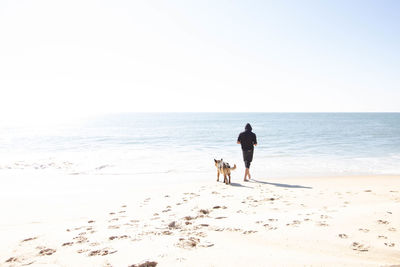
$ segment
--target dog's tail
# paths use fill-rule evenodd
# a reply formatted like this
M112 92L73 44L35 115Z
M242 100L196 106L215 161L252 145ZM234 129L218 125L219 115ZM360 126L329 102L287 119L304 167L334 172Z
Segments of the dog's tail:
M234 166L229 169L234 170L236 169L236 164L234 164Z

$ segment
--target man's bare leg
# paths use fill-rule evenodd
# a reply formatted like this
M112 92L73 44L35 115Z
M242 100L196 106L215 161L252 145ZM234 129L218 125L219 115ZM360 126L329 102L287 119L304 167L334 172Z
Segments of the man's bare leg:
M248 181L249 180L245 178L249 175L249 168L246 168L245 171L244 181Z

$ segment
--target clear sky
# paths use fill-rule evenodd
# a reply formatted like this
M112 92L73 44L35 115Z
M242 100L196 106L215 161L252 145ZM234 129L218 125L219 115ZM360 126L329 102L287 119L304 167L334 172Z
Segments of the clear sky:
M340 112L363 111L400 111L400 1L379 0L311 1L217 1L131 1L109 0L27 1L1 0L0 8L0 119L46 117L57 118L99 113L137 111L252 111L281 112L336 111Z

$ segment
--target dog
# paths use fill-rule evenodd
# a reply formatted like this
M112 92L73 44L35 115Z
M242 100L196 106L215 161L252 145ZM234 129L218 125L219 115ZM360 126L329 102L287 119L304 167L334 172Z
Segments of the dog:
M219 160L214 159L215 165L217 169L217 182L219 181L219 177L221 173L224 175L224 183L226 184L230 184L231 182L231 170L235 170L236 169L236 165L235 163L233 167L230 167L229 163L223 161L223 159ZM227 177L229 177L229 181L228 181Z

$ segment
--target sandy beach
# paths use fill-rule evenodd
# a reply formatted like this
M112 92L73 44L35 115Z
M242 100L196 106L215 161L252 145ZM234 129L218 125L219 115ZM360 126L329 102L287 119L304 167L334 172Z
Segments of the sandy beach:
M0 223L0 266L156 266L242 266L391 266L400 264L400 176L350 177L276 178L258 178L247 183L241 181L235 176L231 185L216 182L213 176L207 181L173 184L152 184L152 176L142 177L148 182L138 185L126 176L63 176L41 175L37 177L10 174L7 182L1 180L1 203L2 219Z

